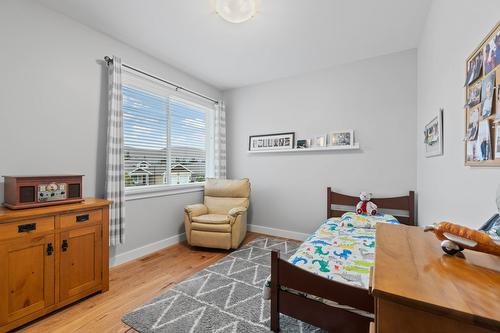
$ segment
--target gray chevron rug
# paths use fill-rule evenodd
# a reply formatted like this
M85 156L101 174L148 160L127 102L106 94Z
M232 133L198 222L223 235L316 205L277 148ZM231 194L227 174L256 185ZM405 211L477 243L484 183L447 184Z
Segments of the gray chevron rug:
M280 250L281 258L289 258L296 250L300 243L268 238L258 238L226 256L214 264L176 285L165 293L139 308L125 315L122 321L140 333L160 332L191 333L199 332L230 333L269 332L270 322L270 306L269 301L262 299L262 292L263 286L270 273L270 254L272 249ZM295 332L299 333L322 332L317 328L289 317L282 315L280 320L281 332Z

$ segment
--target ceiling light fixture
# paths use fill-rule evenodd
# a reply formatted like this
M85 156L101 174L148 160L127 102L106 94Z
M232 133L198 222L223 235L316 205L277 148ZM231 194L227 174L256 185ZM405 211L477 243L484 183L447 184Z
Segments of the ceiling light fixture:
M221 16L225 20L231 23L241 23L246 21L252 18L256 14L257 10L257 0L216 0L215 5L217 14Z

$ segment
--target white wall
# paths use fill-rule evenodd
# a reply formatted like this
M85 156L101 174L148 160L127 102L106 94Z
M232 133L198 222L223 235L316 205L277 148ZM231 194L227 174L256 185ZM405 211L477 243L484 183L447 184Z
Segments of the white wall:
M500 10L500 0L461 1L451 0L435 0L431 7L418 49L418 111L417 126L418 168L418 199L419 224L426 224L446 220L478 228L483 222L497 211L495 200L496 189L500 182L500 168L470 168L464 166L464 145L462 141L464 134L464 91L463 84L465 79L464 68L466 59L498 21ZM423 126L433 118L440 107L444 107L444 156L427 158L423 155Z
M252 185L250 220L251 224L299 232L312 232L326 215L326 187L331 186L338 191L356 195L362 190L372 191L377 195L400 195L416 188L416 137L415 133L416 111L416 50L409 50L299 76L224 92L227 108L228 135L227 142L229 177L249 177ZM308 138L324 134L332 130L339 130L355 128L355 138L360 142L361 150L344 152L317 152L285 154L247 154L249 135L295 131L298 138Z
M102 197L104 192L107 94L106 90L107 78L102 59L106 55L120 55L124 62L141 68L210 96L219 97L220 91L171 67L133 48L86 27L68 18L30 1L2 0L0 7L0 175L19 174L55 174L84 173L84 195ZM115 250L119 254L182 233L183 206L201 200L199 192L180 195L127 202L126 243ZM3 185L0 178L0 202L3 202Z

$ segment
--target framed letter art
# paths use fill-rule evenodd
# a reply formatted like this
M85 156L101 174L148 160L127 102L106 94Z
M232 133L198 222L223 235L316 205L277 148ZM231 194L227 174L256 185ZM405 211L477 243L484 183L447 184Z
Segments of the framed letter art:
M261 151L280 150L293 149L295 142L295 132L290 132L286 133L281 133L249 136L249 151Z

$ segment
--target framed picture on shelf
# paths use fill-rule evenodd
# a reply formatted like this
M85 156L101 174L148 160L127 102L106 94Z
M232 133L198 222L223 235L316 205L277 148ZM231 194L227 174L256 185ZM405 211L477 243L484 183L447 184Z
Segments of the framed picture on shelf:
M481 101L482 81L483 80L480 80L469 87L468 86L467 93L467 102L466 107L472 107L480 103Z
M326 136L324 135L322 136L318 136L313 139L312 138L312 142L311 147L325 147L326 145Z
M481 97L482 105L482 114L481 112L482 117L489 117L492 113L493 102L495 85L495 72L492 72L483 80L482 85Z
M497 123L496 129L495 142L495 159L500 159L500 127Z
M478 53L468 64L467 69L466 80L465 85L468 85L474 81L480 76L483 64L483 52L478 52Z
M350 130L347 130L337 131L329 133L328 138L328 146L353 146L354 144L354 132L351 128Z
M489 42L485 45L484 49L485 57L485 71L485 75L491 72L495 67L498 63L496 63L497 58L496 54L497 46L496 41L497 43L497 36L499 35L493 35Z
M497 87L496 92L496 110L495 123L499 123L500 121L500 83ZM500 54L500 49L499 52Z
M474 141L469 141L467 142L466 151L466 160L469 161L476 161L477 159L476 146L476 142Z
M424 132L425 156L427 157L438 156L443 154L443 109L440 109L437 116L432 119L425 127Z
M479 118L480 108L478 107L471 110L470 109L468 120L469 121L467 131L467 138L465 138L469 141L473 141L476 140L478 131Z
M478 161L486 161L492 159L492 148L490 130L490 123L488 119L486 119L479 122L479 126L477 138L476 143L476 152Z
M296 147L298 149L303 149L308 148L308 140L300 139L302 140L297 140Z
M295 132L289 132L285 133L281 133L249 136L249 151L279 150L290 149L294 149L295 139Z

